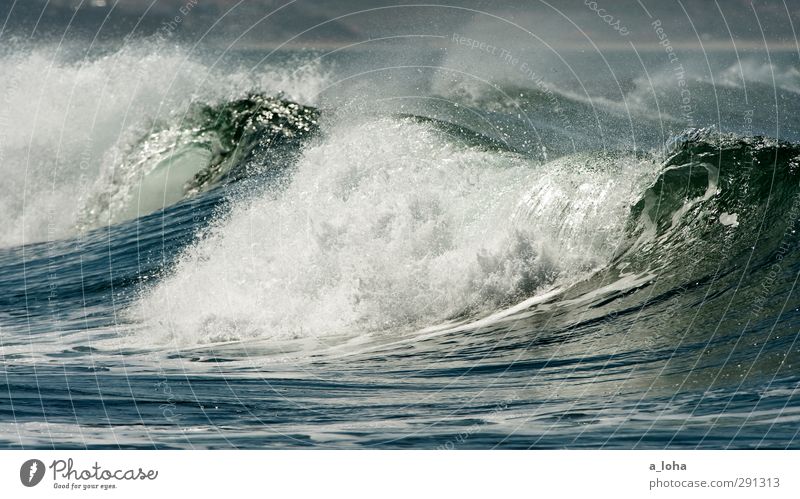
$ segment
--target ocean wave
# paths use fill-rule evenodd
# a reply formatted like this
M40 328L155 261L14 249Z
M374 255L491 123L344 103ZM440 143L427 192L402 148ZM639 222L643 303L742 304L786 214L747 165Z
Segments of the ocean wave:
M287 188L242 202L199 243L186 251L171 274L149 290L134 308L136 319L146 323L153 336L185 344L267 337L285 338L382 331L407 331L459 317L481 315L516 302L563 281L580 277L609 259L625 222L627 211L655 165L626 156L581 156L542 164L520 154L460 143L434 124L407 117L342 119L302 152Z
M66 237L76 234L80 228L119 221L113 214L87 222L86 213L94 208L86 204L115 191L114 180L130 173L131 152L144 137L160 131L169 135L170 128L184 119L196 102L214 104L242 98L254 90L313 105L330 75L317 62L302 56L257 70L234 63L232 67L215 65L186 49L169 45L139 42L108 53L88 55L65 46L17 46L0 56L0 175L5 178L0 196L1 229L0 246L11 246ZM181 140L178 136L167 137L167 144ZM205 153L194 151L201 162Z

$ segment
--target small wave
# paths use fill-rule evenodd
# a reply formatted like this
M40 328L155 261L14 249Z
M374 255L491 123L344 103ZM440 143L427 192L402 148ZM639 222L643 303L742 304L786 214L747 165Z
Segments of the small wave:
M722 71L718 77L719 82L723 85L739 88L746 86L748 82L764 84L770 87L776 86L784 90L800 94L800 70L792 66L784 67L769 63L760 63L751 59L747 59L738 64L733 65Z
M153 132L130 146L120 164L114 165L98 180L94 195L86 201L79 224L84 229L135 218L163 208L187 197L209 189L225 181L254 175L270 166L279 170L298 147L317 130L317 109L280 99L253 93L245 98L215 106L197 103L191 106L181 122Z

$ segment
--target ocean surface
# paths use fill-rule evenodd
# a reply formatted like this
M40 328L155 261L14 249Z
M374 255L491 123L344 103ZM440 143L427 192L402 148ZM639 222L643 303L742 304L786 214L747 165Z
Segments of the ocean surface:
M569 54L569 66L517 52L517 63L490 53L483 63L469 49L444 39L414 49L406 64L378 65L380 58L403 59L396 46L367 50L203 52L156 43L133 43L87 51L63 46L6 42L0 54L0 446L7 448L525 448L799 448L800 439L800 233L800 53L682 53L680 72L661 49L639 53Z

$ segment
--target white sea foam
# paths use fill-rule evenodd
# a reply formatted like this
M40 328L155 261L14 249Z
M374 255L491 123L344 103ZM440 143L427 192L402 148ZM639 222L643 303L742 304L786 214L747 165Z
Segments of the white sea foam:
M561 280L575 278L604 263L612 254L630 207L656 168L625 157L578 156L540 165L510 153L480 150L458 145L431 126L408 119L370 119L357 121L342 118L303 154L288 187L242 203L203 240L186 251L171 274L146 293L130 312L147 326L137 335L149 342L175 341L179 345L257 338L290 338L384 331L400 331L431 325L466 311L477 315L525 298Z

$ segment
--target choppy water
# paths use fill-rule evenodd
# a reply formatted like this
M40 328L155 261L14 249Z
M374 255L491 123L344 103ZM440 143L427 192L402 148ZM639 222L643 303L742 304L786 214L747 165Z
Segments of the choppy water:
M83 58L56 55L47 47L9 49L0 59L1 213L0 256L1 446L8 447L104 448L298 447L481 448L796 447L800 421L800 302L797 291L800 146L796 128L800 86L795 54L770 63L721 57L713 74L691 77L692 111L681 111L681 90L669 73L631 74L616 88L569 89L530 79L524 84L476 82L457 72L457 59L435 54L406 81L389 69L354 82L360 57L283 53L260 65L247 53L229 67L188 51L144 44Z

